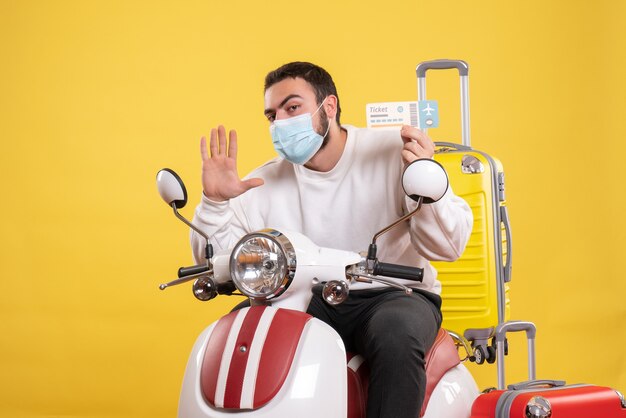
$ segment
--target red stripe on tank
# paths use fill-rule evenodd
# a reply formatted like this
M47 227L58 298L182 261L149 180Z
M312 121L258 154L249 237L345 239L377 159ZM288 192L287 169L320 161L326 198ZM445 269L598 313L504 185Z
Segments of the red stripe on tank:
M244 378L250 350L260 319L265 309L265 306L253 307L249 309L240 329L233 352L226 384L224 400L224 408L240 408L240 404Z
M282 386L290 370L301 335L304 327L311 316L302 312L283 309L279 309L274 317L266 338L261 355L254 396L254 408L261 407L271 400L278 392Z
M207 402L215 407L215 397L218 377L220 369L221 361L227 339L233 323L237 315L236 311L221 318L216 324L207 344L203 359L200 378L201 390Z

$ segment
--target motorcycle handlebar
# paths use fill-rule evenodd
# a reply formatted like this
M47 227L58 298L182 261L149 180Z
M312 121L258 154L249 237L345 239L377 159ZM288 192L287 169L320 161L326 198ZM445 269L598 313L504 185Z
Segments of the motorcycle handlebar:
M377 262L374 266L373 274L402 279L412 280L421 282L423 279L423 274L424 270L421 268L381 262Z
M209 270L209 266L206 264L198 264L200 265L196 265L187 267L180 267L178 271L178 277L181 278L188 276L205 272Z
M319 283L312 286L311 291L313 294L313 295L317 296L322 297L322 293L324 285L324 283Z

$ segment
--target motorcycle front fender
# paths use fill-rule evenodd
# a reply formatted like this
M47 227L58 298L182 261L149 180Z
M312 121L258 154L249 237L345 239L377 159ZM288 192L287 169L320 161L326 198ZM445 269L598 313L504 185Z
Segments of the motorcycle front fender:
M258 368L246 364L244 384L227 386L232 382L225 377L229 372L229 356L225 353L240 349L241 335L253 335L252 339L246 346L250 349L249 358L262 357L266 354L253 355L253 346L268 347L284 339L285 335L246 329L248 322L244 319L251 309L265 309L263 315L279 317L278 311L296 312L269 307L243 308L229 315L237 315L228 333L228 339L237 343L226 344L226 348L222 354L206 352L212 336L221 320L211 325L202 332L195 343L185 371L178 410L178 417L183 418L232 418L236 416L260 418L291 416L302 418L326 417L333 418L345 418L347 413L347 379L345 350L340 337L330 326L314 318L310 317L303 326L290 365L278 364L289 359L273 356L275 363L271 365L277 369L285 367L288 371L282 384L268 402L258 408L246 400L254 399L255 384L249 384L249 373L258 383ZM240 396L242 404L235 408L221 408L214 405L223 403L207 401L206 390L202 386L201 377L205 356L219 356L219 378L222 383L221 391ZM279 338L267 337L271 334Z

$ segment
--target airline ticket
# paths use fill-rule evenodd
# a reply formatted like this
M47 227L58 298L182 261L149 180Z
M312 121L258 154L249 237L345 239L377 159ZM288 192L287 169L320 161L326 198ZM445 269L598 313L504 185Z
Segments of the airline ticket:
M439 123L438 108L437 102L432 100L425 100L423 101L390 102L366 104L366 108L367 126L373 128L390 128L399 127L403 125L408 125L421 128L421 129L438 127Z

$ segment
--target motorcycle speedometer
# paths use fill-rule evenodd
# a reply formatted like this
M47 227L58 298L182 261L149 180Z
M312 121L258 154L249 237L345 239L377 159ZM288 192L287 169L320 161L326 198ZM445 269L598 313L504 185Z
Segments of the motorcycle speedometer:
M287 237L278 231L271 229L265 229L245 236L238 242L231 253L230 264L231 277L235 285L244 295L254 299L267 300L272 299L282 294L289 286L295 273L296 264L295 251Z

